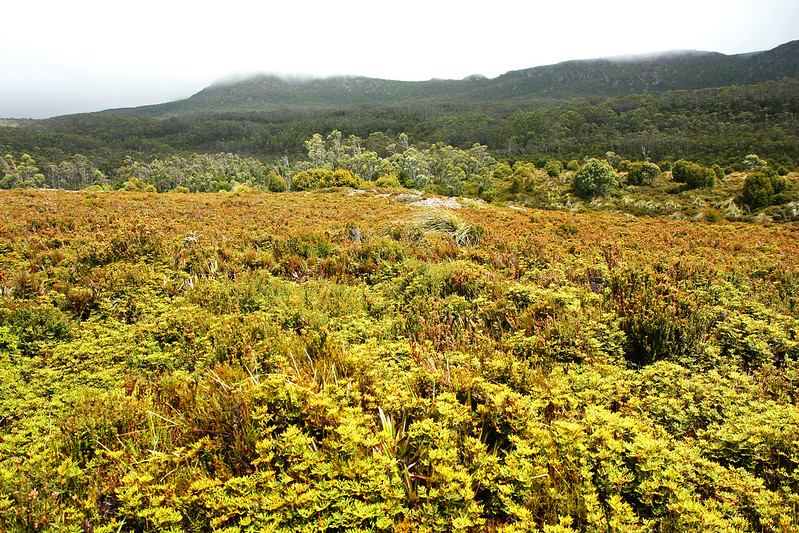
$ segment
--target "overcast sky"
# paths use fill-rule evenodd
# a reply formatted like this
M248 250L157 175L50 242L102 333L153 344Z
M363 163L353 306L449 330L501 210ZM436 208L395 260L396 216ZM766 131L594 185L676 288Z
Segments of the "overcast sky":
M508 71L570 60L684 49L715 51L730 54L766 50L799 37L799 0L672 0L663 3L632 0L488 1L478 2L422 0L300 0L260 1L228 0L214 2L158 0L10 0L2 7L3 28L0 32L0 117L35 118L163 102L184 98L221 79L259 73L316 75L345 74L404 80L465 77L474 73L494 77Z

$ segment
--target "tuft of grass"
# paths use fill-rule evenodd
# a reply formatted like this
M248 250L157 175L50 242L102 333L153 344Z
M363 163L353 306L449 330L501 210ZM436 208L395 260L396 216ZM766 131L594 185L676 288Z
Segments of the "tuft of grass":
M479 243L480 236L483 232L481 227L473 225L463 220L450 210L442 209L433 209L425 212L411 223L411 228L417 230L424 234L431 233L446 234L450 235L459 246L471 246Z

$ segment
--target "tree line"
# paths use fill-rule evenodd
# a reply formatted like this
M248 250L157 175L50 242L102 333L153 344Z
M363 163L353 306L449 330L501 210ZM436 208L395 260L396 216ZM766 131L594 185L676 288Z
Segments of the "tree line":
M597 196L615 195L644 186L641 194L658 195L652 187L657 180L675 183L671 193L693 189L711 190L716 183L737 170L747 173L736 202L756 211L773 206L794 205L799 199L796 188L785 178L789 170L772 160L765 160L754 154L725 167L715 164L708 166L683 159L673 162L631 161L610 150L601 157L566 160L538 158L528 161L494 156L487 146L476 143L466 150L442 143L412 143L406 133L394 136L379 131L363 138L336 130L325 136L317 132L305 141L306 156L294 160L284 156L267 163L255 158L228 153L177 155L145 161L128 156L118 167L105 172L93 164L89 158L79 154L59 163L39 164L29 153L16 158L10 153L0 159L0 188L98 189L103 190L120 189L146 192L299 191L333 187L359 188L368 183L374 186L392 188L405 187L450 196L473 196L490 202L496 199L514 201L530 206L528 194L548 187L547 178L559 178L566 170L572 173L564 177L571 185L564 191L562 183L556 187L571 195L589 200ZM559 203L551 198L546 201L534 201L532 206L552 208Z
M201 192L228 191L237 187L242 187L279 192L287 190L304 190L326 186L357 186L363 181L375 181L378 185L401 186L430 190L445 195L461 195L466 181L476 183L481 193L495 189L493 170L497 163L485 145L476 144L465 150L441 143L412 145L404 132L396 137L376 132L365 138L352 135L345 137L338 129L325 136L315 133L305 141L306 157L293 160L287 157L276 158L270 163L232 153L193 154L189 156L175 155L145 161L127 156L118 167L104 170L93 164L89 158L79 154L58 163L39 164L29 153L16 159L11 153L0 159L0 188L28 187L37 188L82 189L91 186L107 188L162 192L172 191Z

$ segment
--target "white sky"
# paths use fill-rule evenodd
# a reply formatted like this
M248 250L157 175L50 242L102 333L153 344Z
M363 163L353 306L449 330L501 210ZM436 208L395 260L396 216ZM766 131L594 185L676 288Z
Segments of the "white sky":
M570 60L683 49L716 51L729 54L769 49L799 37L799 0L673 0L657 2L634 0L498 0L476 3L446 0L279 0L228 0L213 2L174 0L8 0L0 10L0 118L34 118L164 102L186 97L223 78L259 73L317 75L346 74L405 80L464 77L473 73L494 77L508 71Z

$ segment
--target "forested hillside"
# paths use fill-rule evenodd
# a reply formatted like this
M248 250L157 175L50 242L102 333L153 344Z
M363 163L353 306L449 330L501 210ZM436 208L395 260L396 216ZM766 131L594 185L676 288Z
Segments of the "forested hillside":
M0 151L20 156L25 153L33 156L41 166L56 164L79 153L105 172L120 166L128 154L143 159L201 152L231 152L271 162L284 155L292 159L305 156L305 141L315 133L326 135L334 130L365 137L377 131L396 136L404 131L414 143L443 143L466 149L476 143L486 145L497 157L520 158L550 157L565 160L601 155L610 150L630 160L646 157L656 161L684 158L708 164L716 162L724 166L739 161L744 154L753 152L795 169L799 160L799 81L795 79L746 86L615 97L599 101L580 99L555 106L532 109L495 105L475 105L364 109L336 112L294 110L269 113L226 113L214 115L193 115L160 119L127 116L77 115L0 128Z
M645 158L655 161L688 159L707 164L731 165L750 152L792 168L799 166L799 73L797 41L770 51L736 56L694 53L623 61L600 60L571 62L510 73L494 79L434 80L427 82L396 82L363 78L299 81L285 81L274 78L253 79L234 85L207 88L188 100L153 107L60 117L38 121L5 121L0 124L0 152L14 156L31 155L42 168L81 155L106 174L121 166L128 155L143 161L177 155L228 152L272 163L279 157L298 158L305 153L304 142L315 133L326 135L335 130L365 138L377 131L393 136L406 132L413 143L442 143L465 149L476 143L487 146L493 154L514 160L547 157L565 161L614 152L630 160Z

